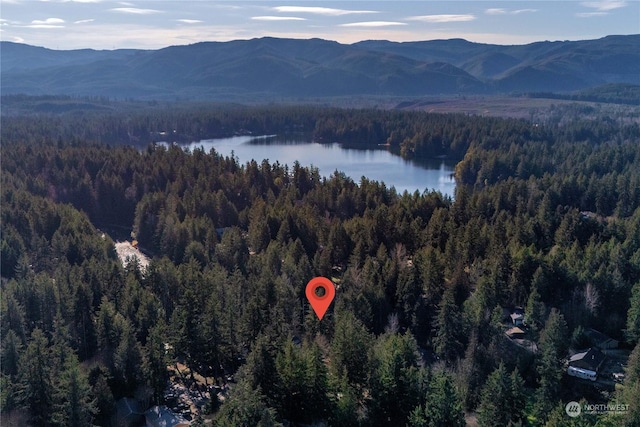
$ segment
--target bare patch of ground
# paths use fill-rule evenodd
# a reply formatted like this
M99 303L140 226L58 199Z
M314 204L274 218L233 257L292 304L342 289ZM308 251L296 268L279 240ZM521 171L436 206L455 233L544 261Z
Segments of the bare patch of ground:
M433 113L462 113L472 115L500 117L522 118L537 121L546 117L554 106L563 106L574 105L578 107L590 107L600 111L604 111L610 114L619 111L627 111L637 119L639 109L634 106L557 99L499 96L460 96L452 98L440 98L434 97L400 102L394 108L406 110L418 110Z
M486 96L488 97L476 97L471 96L464 97L444 99L436 101L430 100L417 101L413 104L409 103L405 103L401 108L406 109L416 109L434 113L464 113L472 115L505 117L522 118L532 118L533 110L540 109L547 109L553 104L557 105L564 104L577 103L574 101L570 101L554 99L532 98L500 97Z
M136 247L135 247L128 241L124 241L122 242L116 242L115 247L117 254L123 265L126 267L130 259L137 258L141 269L146 269L150 261L148 257Z
M165 400L168 407L173 411L180 414L188 420L192 420L199 415L204 416L205 407L210 400L216 396L219 401L223 402L227 396L230 386L227 382L222 386L217 386L215 378L209 377L206 378L196 372L192 372L189 368L180 362L177 362L173 365L167 366L170 376L170 383L164 393Z

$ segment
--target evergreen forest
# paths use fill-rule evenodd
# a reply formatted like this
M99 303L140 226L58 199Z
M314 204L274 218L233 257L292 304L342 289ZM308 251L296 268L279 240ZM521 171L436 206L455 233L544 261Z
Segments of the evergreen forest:
M565 119L540 121L377 109L345 109L316 106L253 106L196 104L172 109L149 104L118 110L104 100L93 100L94 109L3 115L1 131L1 193L0 405L3 425L62 426L118 425L118 401L127 396L145 407L171 404L179 387L194 403L185 411L193 425L232 426L571 426L639 426L640 420L640 127L637 120L607 115L583 117L576 105L565 107ZM364 177L356 182L337 170L325 178L314 168L259 159L245 164L211 150L184 151L178 144L159 144L168 133L176 143L237 134L267 135L305 132L317 141L367 146L379 143L406 159L444 156L457 160L454 198L431 191L404 193ZM566 375L569 354L592 346L591 328L619 342L624 380L606 386ZM305 284L315 276L329 277L336 286L336 298L320 322L305 297ZM564 406L569 402L626 406L625 410L569 417ZM134 258L119 260L114 242L133 239L150 260L147 266ZM519 307L524 315L525 337L519 344L504 333L513 326L508 314ZM55 108L82 101L66 98Z

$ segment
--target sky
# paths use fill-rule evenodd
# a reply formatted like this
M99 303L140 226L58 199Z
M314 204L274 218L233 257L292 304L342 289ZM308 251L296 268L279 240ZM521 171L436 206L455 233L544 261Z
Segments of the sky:
M349 44L364 40L410 41L461 38L476 42L509 45L542 41L594 39L613 34L640 34L640 0L561 1L431 1L427 0L359 1L296 1L134 0L128 1L92 0L0 0L0 39L55 49L118 49L123 48L156 49L172 45L182 45L205 41L227 41L268 36L286 38L320 38Z

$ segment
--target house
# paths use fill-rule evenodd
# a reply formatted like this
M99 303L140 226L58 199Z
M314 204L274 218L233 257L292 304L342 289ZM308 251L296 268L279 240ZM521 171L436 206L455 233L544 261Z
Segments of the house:
M510 316L513 325L518 326L522 326L524 323L524 310L520 307L515 307Z
M507 336L511 339L524 339L525 335L525 331L520 328L516 326L515 326L505 332Z
M144 418L144 412L142 409L140 402L132 398L125 397L120 399L116 402L116 410L115 419L113 424L119 427L130 427L142 425Z
M191 424L181 416L175 413L165 406L154 406L147 410L144 415L146 423L146 427L187 427Z
M602 350L610 349L614 349L618 347L619 343L617 340L613 339L602 333L596 330L591 328L587 328L584 333L589 339L592 345Z
M605 356L601 351L596 348L591 347L587 350L582 351L571 356L569 360L569 365L571 366L578 367L584 369L588 369L593 371L597 371L600 367L605 357Z
M606 356L601 351L593 347L575 354L569 358L569 364L567 372L569 375L591 380L593 381L597 378L597 374Z

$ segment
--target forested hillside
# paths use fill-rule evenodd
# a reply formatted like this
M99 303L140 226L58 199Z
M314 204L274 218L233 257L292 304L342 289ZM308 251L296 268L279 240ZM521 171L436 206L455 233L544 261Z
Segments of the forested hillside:
M316 38L305 40L267 37L223 42L203 42L154 50L121 49L117 50L54 50L6 41L0 43L3 94L102 96L122 99L213 100L248 102L290 99L328 98L335 96L406 96L491 94L517 92L570 92L609 83L640 84L639 34L606 36L593 40L541 42L510 46L475 43L460 39L420 41L415 42L365 41L349 45Z
M148 405L167 403L169 380L185 385L199 398L192 425L211 421L217 426L329 425L334 426L457 426L475 418L481 426L513 425L636 425L640 424L640 160L640 126L613 119L568 120L558 124L413 112L325 109L305 107L202 108L198 111L143 111L123 113L3 117L1 191L1 405L4 425L110 425L119 398L131 396ZM339 173L323 179L314 168L257 161L245 164L208 152L150 143L175 129L176 140L246 133L310 132L319 142L385 143L405 157L448 156L458 159L455 200L433 193L400 194L375 181L355 182ZM602 390L564 373L569 350L585 348L590 326L622 342L630 352L623 385ZM307 281L317 275L333 278L336 298L322 321L318 321L303 294ZM109 234L112 229L125 229L153 259L146 269L133 261L123 268ZM568 418L564 407L568 401L629 404L626 412ZM507 337L503 309L523 308L530 347L517 345Z

